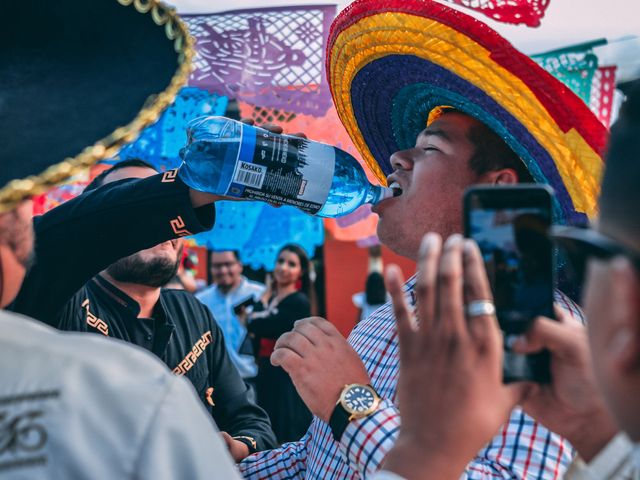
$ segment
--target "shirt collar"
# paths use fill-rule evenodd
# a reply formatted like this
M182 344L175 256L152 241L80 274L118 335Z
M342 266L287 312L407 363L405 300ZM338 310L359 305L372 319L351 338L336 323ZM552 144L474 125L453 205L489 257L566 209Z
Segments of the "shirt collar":
M138 303L124 292L108 281L99 274L93 277L91 284L97 287L93 290L104 299L106 299L117 305L128 313L136 318L140 311L140 307Z
M217 285L215 289L220 296L223 297L230 297L234 295L236 293L241 290L248 281L246 277L241 275L240 279L240 283L235 287L225 293L222 292Z
M96 275L93 279L95 287L94 291L99 295L117 305L125 311L127 315L137 319L140 312L140 307L138 302L100 275ZM159 299L154 308L154 312L158 311L160 318L156 320L163 320L165 324L164 326L172 329L174 325L167 313L167 309L161 292Z
M403 288L406 293L405 293L408 297L411 306L414 307L416 306L415 286L417 278L417 272L407 280L404 285Z
M239 284L229 292L229 294L233 294L241 290L245 285L248 281L246 277L241 275Z

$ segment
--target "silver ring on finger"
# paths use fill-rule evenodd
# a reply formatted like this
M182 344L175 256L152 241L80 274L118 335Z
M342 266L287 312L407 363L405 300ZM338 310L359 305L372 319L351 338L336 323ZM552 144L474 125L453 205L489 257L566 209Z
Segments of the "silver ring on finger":
M489 315L495 315L496 311L494 304L488 300L476 300L469 303L466 307L466 313L468 318Z

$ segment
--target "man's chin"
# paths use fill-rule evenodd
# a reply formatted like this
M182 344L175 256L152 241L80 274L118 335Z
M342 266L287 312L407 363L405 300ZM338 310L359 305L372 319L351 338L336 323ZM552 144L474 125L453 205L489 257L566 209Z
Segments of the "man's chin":
M134 259L130 258L121 260L112 265L107 269L107 273L115 280L121 282L142 285L154 288L162 287L174 277L178 268L178 261L171 261L156 257L153 261L145 262L139 257Z
M410 259L415 260L418 252L419 245L415 245L410 240L409 236L397 229L395 230L387 228L380 222L378 223L377 234L380 242L395 253L399 255Z
M377 225L376 233L381 243L389 247L389 248L393 248L394 241L397 233L392 230L394 229L388 228L388 222L384 222L383 218L380 218Z
M175 247L171 242L165 242L156 246L151 249L154 255L158 255L161 252L171 252L172 256L174 256L175 257L177 249Z
M225 291L231 290L234 286L234 284L229 282L216 282L216 284L220 290Z
M162 247L163 248L154 247L154 250L148 254L138 254L139 261L145 264L151 264L159 262L165 262L169 264L173 264L177 262L177 255L176 251L172 248L168 248Z

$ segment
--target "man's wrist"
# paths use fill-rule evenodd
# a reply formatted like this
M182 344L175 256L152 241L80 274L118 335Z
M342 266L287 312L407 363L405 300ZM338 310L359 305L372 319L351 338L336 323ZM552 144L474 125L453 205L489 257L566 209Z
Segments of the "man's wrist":
M214 203L216 201L225 199L224 197L199 191L189 187L189 194L193 208L197 208Z
M619 430L613 418L608 412L602 404L599 409L594 407L588 412L582 412L579 417L571 421L567 421L563 428L557 428L556 432L567 439L576 450L582 459L588 463L596 456L619 431Z
M439 480L459 479L465 468L467 459L461 464L449 456L442 453L437 449L425 449L424 444L405 437L400 436L394 446L386 457L383 467L384 470L394 473L408 480L423 478L436 478Z
M581 458L588 463L614 438L618 430L612 422L596 422L582 432L567 438L572 445L578 452Z
M381 400L378 394L374 388L370 383L352 383L344 386L327 421L331 429L335 440L339 442L344 432L351 421L360 418L365 418L374 413L379 407Z
M252 437L248 436L236 436L231 438L243 444L247 447L248 451L248 454L256 453L257 449L257 444L256 440Z
M348 425L350 421L350 416L338 401L335 406L333 411L329 419L328 423L335 441L340 442L342 436Z

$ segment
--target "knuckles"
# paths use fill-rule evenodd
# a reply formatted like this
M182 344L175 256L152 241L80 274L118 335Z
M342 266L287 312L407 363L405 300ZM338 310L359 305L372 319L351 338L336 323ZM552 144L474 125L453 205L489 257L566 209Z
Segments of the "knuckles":
M271 353L270 361L273 366L278 366L283 368L284 370L293 375L299 370L300 366L303 362L303 359L292 351L285 348L276 348L272 354Z
M438 281L440 285L448 286L452 286L456 284L460 280L462 276L462 271L460 267L452 262L443 262L438 272Z

